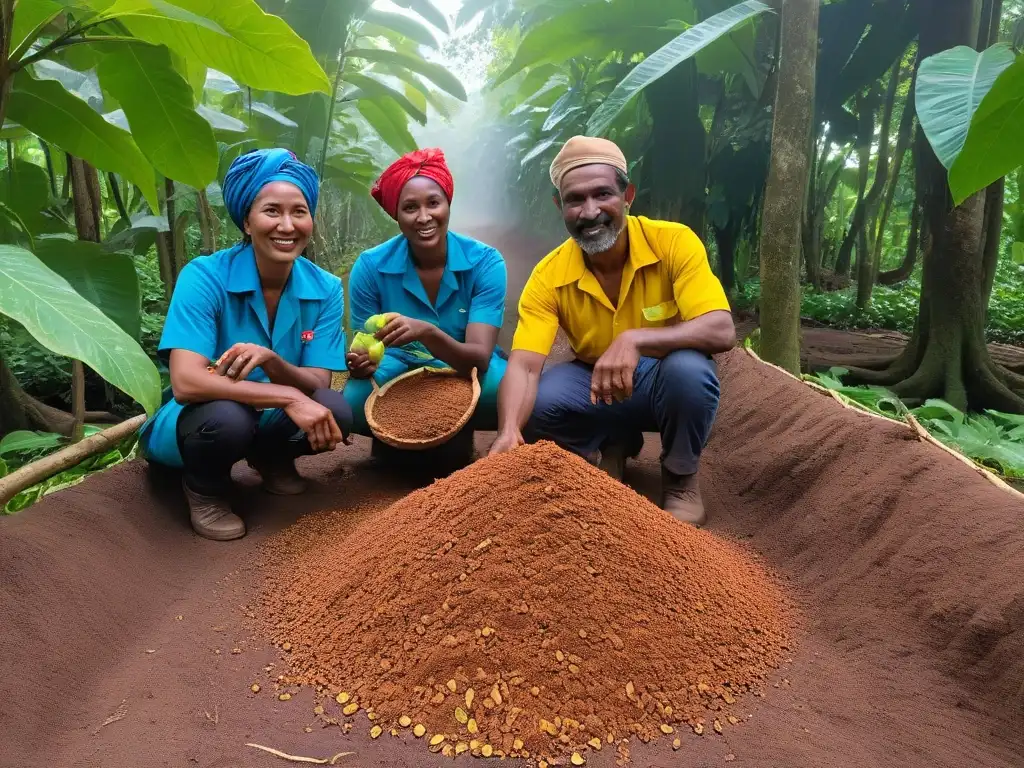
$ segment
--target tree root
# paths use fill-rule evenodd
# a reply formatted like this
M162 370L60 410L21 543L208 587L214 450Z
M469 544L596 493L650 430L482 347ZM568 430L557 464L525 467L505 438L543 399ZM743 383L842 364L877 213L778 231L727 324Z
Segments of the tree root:
M288 754L276 749L253 743L247 743L246 746L258 749L288 761L314 764L321 765L335 765L340 758L356 754L353 752L342 752L335 755L331 758L315 758L292 755Z

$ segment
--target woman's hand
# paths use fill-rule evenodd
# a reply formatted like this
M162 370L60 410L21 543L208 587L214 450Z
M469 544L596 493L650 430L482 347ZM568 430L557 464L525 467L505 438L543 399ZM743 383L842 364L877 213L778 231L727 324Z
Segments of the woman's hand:
M500 432L489 450L488 455L495 455L508 452L524 444L524 439L519 429Z
M316 452L332 451L339 443L343 442L343 436L331 410L307 397L303 397L285 406L284 410L287 415L306 435L312 448Z
M239 381L246 380L255 368L264 366L268 363L277 359L277 353L270 349L251 343L235 343L213 364L217 374Z
M402 346L415 341L422 341L424 337L436 330L436 326L426 322L401 315L394 314L386 325L373 335L388 347Z
M346 360L351 379L369 379L376 372L378 365L371 360L368 353L364 351L350 351L346 356Z

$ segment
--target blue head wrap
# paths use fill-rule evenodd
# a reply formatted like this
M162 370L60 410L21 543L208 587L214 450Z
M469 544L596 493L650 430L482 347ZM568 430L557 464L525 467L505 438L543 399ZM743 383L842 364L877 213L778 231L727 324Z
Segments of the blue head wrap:
M319 180L314 169L298 160L293 153L284 148L255 150L237 157L231 164L226 174L222 188L224 202L231 218L240 230L244 229L244 221L254 201L262 188L271 182L284 181L294 185L304 194L311 215L315 215L318 200Z

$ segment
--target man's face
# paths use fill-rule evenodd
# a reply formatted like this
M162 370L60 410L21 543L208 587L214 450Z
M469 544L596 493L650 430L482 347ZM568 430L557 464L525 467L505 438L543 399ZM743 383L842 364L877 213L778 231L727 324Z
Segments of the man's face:
M568 172L563 178L560 191L560 207L567 230L584 252L590 255L606 252L613 247L626 224L626 207L632 200L634 191L631 185L621 192L615 169L608 165L594 164L580 167Z

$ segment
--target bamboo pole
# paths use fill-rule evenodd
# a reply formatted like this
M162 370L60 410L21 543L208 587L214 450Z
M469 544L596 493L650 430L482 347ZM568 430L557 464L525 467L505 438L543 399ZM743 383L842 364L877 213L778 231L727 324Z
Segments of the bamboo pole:
M26 489L80 463L91 456L112 447L140 428L148 417L139 415L93 435L23 467L0 479L0 509L16 495Z

